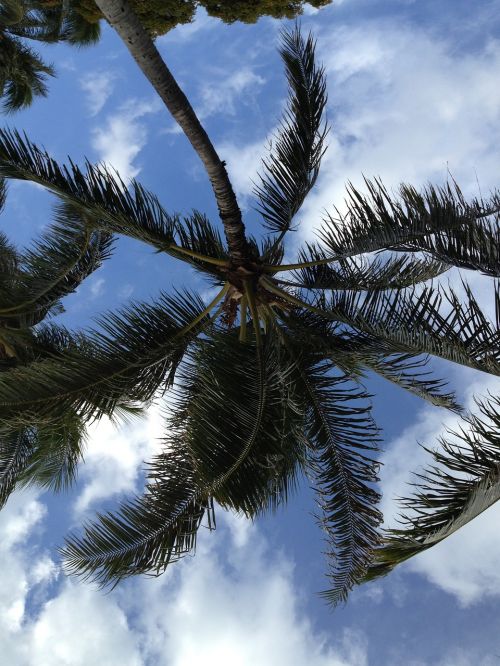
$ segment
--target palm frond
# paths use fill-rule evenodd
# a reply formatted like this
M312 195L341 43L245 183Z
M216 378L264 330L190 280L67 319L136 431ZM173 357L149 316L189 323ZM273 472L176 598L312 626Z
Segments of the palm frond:
M43 319L50 310L59 303L61 298L75 291L82 281L98 268L110 255L112 248L112 237L105 233L85 227L85 222L81 221L79 226L55 224L26 251L20 255L15 276L11 276L6 287L0 282L0 319L15 320L22 326L31 326Z
M70 539L64 551L70 572L90 577L103 585L117 583L123 577L143 572L161 572L172 562L193 549L203 514L208 510L209 526L214 527L212 500L252 516L269 508L275 508L285 500L295 484L297 468L303 461L303 410L284 369L277 363L275 342L264 339L261 351L252 343L241 345L234 333L220 332L198 341L182 371L163 453L149 466L148 483L143 497L121 507L117 515L107 514L85 530L83 537ZM228 351L237 362L227 365ZM260 370L255 372L256 361Z
M332 563L328 575L332 587L322 594L332 605L346 600L349 591L364 575L370 562L373 550L379 542L377 528L383 518L376 507L380 494L374 489L379 465L371 456L378 446L378 431L371 416L366 394L336 370L332 363L324 360L323 356L303 347L295 349L289 341L287 346L296 363L296 379L307 399L306 429L309 451L308 462L321 513L319 523L327 535L328 555Z
M17 37L9 35L4 32L2 36L2 49L0 67L0 95L2 99L2 110L6 113L11 113L27 107L33 102L33 98L37 96L45 97L48 93L46 82L47 78L54 75L54 69L42 61L38 54L23 44Z
M281 316L282 322L299 347L313 345L316 352L331 360L339 370L359 382L365 378L368 372L373 372L403 389L435 405L459 412L461 408L454 393L446 390L446 382L434 377L426 368L429 359L426 355L406 353L405 347L395 342L387 340L372 334L355 332L346 328L338 322L328 321L318 314L308 311L294 311Z
M103 166L94 166L87 162L85 174L74 162L62 167L45 152L15 131L0 130L0 175L5 177L35 182L52 191L61 198L63 203L56 208L56 219L62 226L74 217L81 220L86 214L90 216L89 224L93 226L98 225L105 232L123 234L147 243L159 250L166 251L173 242L178 221L178 217L167 215L156 197L143 188L138 182L132 181L128 189L121 179Z
M104 414L111 415L117 407L140 403L147 403L161 386L168 386L188 344L211 321L206 306L196 294L186 294L175 297L163 295L155 304L132 304L117 314L110 314L101 320L99 328L78 337L75 344L55 357L32 362L28 366L16 368L0 375L0 403L2 407L2 420L29 424L32 419L59 417L69 409L88 419L96 418Z
M176 420L183 433L184 446L190 451L201 485L211 484L213 498L223 506L243 512L250 517L286 501L290 489L294 487L297 470L303 457L303 409L302 400L291 378L290 363L283 354L272 331L268 331L262 338L262 349L254 342L240 343L235 331L198 341L181 373L180 404Z
M496 193L486 202L475 200L468 203L456 184L440 187L428 186L421 194L412 186L401 184L397 197L392 197L380 180L366 181L368 196L358 191L351 183L348 188L347 212L343 215L338 212L326 219L320 234L321 239L328 249L340 258L383 249L401 250L415 252L427 252L446 264L479 271L490 276L500 277L500 228L498 224L500 201Z
M214 277L217 284L221 284L220 271L216 270L214 266L201 259L187 255L183 251L187 250L199 255L222 261L228 261L229 257L226 249L219 232L211 223L205 215L194 210L192 215L179 220L176 230L176 238L177 244L183 249L177 256L192 264L193 266ZM171 254L176 254L175 250L172 250Z
M33 428L24 428L16 431L11 429L3 429L0 433L0 508L2 508L15 488L20 476L25 469L32 454L36 446L36 430Z
M72 485L76 478L78 464L83 458L86 435L85 425L76 413L68 411L61 419L48 424L44 424L36 428L36 445L25 467L18 475L18 486L24 486L35 485L56 492L66 489Z
M397 289L409 287L422 282L428 281L441 275L451 268L447 263L427 258L420 259L410 256L379 256L371 257L342 258L332 264L322 264L314 266L307 266L294 274L295 285L308 289L356 290L365 291L383 289ZM300 253L299 262L309 263L321 260L324 254L315 246L309 245Z
M498 320L495 325L488 320L468 286L464 284L465 298L461 298L450 289L427 287L416 290L375 291L367 294L352 292L334 292L331 297L315 301L318 312L324 311L326 315L357 330L400 345L402 351L410 353L426 353L493 374L500 375L500 328ZM499 285L495 283L495 294L498 302Z
M320 163L325 150L324 142L328 131L323 118L327 99L324 69L315 65L315 42L310 34L305 41L298 27L293 30L282 32L282 46L280 52L285 65L289 91L289 98L286 112L276 135L271 153L268 159L263 160L264 175L259 177L259 183L254 190L259 202L259 210L265 221L265 226L273 232L284 233L290 229L294 217L317 179Z
M477 402L481 415L469 415L456 431L448 429L448 433L455 441L440 437L441 450L433 451L426 449L433 457L436 464L425 469L423 473L416 475L415 495L399 500L406 514L400 516L404 527L387 530L382 544L375 552L375 559L367 573L366 580L385 575L402 562L436 545L470 522L500 499L500 398L494 397L487 401Z
M207 514L209 526L214 525L213 506L209 498L197 498L194 474L188 455L182 449L174 448L158 457L150 468L149 479L144 496L123 504L116 514L99 514L97 523L87 524L83 537L69 536L62 551L66 569L71 574L76 574L98 582L102 586L115 584L127 576L139 573L161 573L167 565L193 550L196 544L196 535L204 515Z

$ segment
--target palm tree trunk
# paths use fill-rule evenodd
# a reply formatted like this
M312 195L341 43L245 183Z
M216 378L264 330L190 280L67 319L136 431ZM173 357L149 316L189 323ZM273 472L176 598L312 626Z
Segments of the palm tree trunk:
M245 229L239 207L223 161L219 157L207 134L196 115L187 98L178 85L172 74L162 59L151 38L129 6L128 0L95 0L96 4L126 45L131 54L189 140L202 161L211 182L224 228L231 259L236 266L240 266L250 259L248 244L245 235Z

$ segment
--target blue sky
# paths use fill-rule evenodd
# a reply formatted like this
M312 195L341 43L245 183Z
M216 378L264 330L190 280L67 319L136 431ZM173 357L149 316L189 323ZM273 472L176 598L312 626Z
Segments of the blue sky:
M332 612L316 594L325 586L321 535L310 515L315 508L306 484L285 510L254 525L219 511L217 532L202 534L196 556L173 566L161 579L133 579L107 595L61 574L56 549L65 534L102 507L112 507L123 494L141 489L141 463L155 451L164 429L161 407L152 410L147 419L118 429L105 421L93 427L78 484L68 495L52 497L30 490L13 496L0 515L0 638L3 662L12 666L166 666L217 665L251 666L493 666L500 663L499 603L500 599L500 507L492 508L466 529L381 581L355 590L346 606ZM323 211L342 204L345 181L361 182L362 174L381 177L390 188L402 181L443 183L450 171L469 195L498 186L500 143L500 0L336 0L335 5L303 17L303 29L313 29L328 76L330 145L318 183L299 216L301 225L288 249L291 257L298 241L312 238ZM168 211L188 212L197 207L216 221L216 210L200 163L112 31L105 28L100 45L83 51L58 45L45 50L59 72L47 98L4 122L22 130L60 159L106 161L126 178L135 177L158 195ZM284 104L286 88L277 51L280 23L266 19L253 26L227 26L200 13L195 22L158 39L159 48L193 103L228 166L250 229L257 233L258 218L252 207L252 180ZM153 297L159 290L186 283L206 294L207 286L185 268L137 243L120 240L114 258L67 300L66 324L87 325L99 312L132 298ZM395 513L394 497L405 492L410 473L425 462L417 441L434 446L443 424L453 425L455 419L379 381L370 381L376 416L385 433L382 477L383 505L389 524ZM23 245L50 221L50 197L37 187L13 183L1 227ZM498 380L442 364L437 367L470 405L472 395L498 390ZM472 282L486 309L491 307L485 282L474 277Z

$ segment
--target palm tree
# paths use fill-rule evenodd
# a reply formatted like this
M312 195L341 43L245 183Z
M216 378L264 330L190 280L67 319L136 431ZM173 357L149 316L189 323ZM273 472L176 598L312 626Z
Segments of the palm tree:
M371 371L438 406L460 412L455 396L425 370L428 354L499 376L499 323L488 322L468 287L463 298L432 280L454 267L478 271L494 278L500 275L499 199L467 202L456 185L428 187L421 193L406 184L393 197L379 181L367 182L368 195L349 185L344 214L336 210L324 220L317 242L304 245L295 263L283 264L285 239L303 202L317 179L328 129L323 119L326 97L324 70L315 64L313 39L296 30L283 35L282 55L289 85L289 103L254 192L267 234L261 243L247 236L241 222L236 243L232 223L220 205L226 244L215 226L199 211L184 217L168 214L155 196L134 180L129 187L101 166L60 166L44 151L16 132L0 131L0 176L37 182L59 197L58 217L73 229L73 220L96 232L127 235L197 269L215 289L208 304L194 292L162 293L154 303L132 303L120 312L105 314L97 328L78 334L56 354L34 359L0 374L1 429L11 436L34 423L56 428L69 413L83 422L146 406L169 388L175 397L162 452L149 464L145 495L124 503L116 514L103 514L79 536L70 536L64 550L68 570L107 585L139 572L161 573L169 563L195 548L197 530L203 520L214 526L214 503L253 518L284 503L302 474L309 478L317 491L320 525L325 531L331 563L326 597L332 604L345 599L352 586L365 578L379 553L387 553L379 529L376 455L379 439L362 379ZM467 446L484 452L484 465L476 464L477 479L459 482L461 494L442 491L434 521L430 514L418 526L425 539L444 515L458 525L460 513L466 514L480 475L497 463L484 428L476 436L464 431ZM205 150L196 121L193 143ZM179 112L189 126L192 110ZM497 415L498 402L487 407Z
M48 90L46 82L48 76L54 76L54 68L43 61L37 53L26 45L23 40L32 40L48 43L59 41L67 41L72 44L85 45L95 42L99 36L99 25L85 20L69 3L62 3L59 7L50 2L39 0L0 0L0 95L3 99L3 111L9 113L30 106L35 96L46 96Z

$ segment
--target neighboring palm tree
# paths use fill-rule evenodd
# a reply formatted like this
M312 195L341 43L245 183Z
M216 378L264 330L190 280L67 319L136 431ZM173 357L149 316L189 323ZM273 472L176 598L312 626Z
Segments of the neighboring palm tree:
M0 176L30 180L51 190L60 198L59 215L66 222L87 220L89 229L127 235L192 266L212 284L216 293L208 304L193 292L163 294L152 304L133 303L118 313L105 314L97 328L80 335L57 355L35 360L0 374L1 427L8 432L34 423L57 424L69 414L84 421L147 405L169 388L175 399L162 452L151 462L144 496L123 504L118 513L101 515L82 537L70 537L64 550L69 570L111 585L132 574L163 571L167 564L193 549L203 516L212 527L214 502L252 518L285 502L300 476L305 474L314 485L331 558L330 587L325 596L333 603L345 599L350 588L366 576L380 545L376 454L379 438L362 381L372 371L436 405L459 411L460 407L442 382L424 372L428 354L499 376L500 372L499 322L489 323L468 288L462 301L453 291L430 281L456 266L500 277L499 201L495 195L487 202L466 202L456 186L429 187L422 193L403 185L395 198L377 181L367 183L368 197L349 186L345 213L325 218L317 243L304 245L295 264L283 264L284 241L304 200L317 178L327 133L323 117L326 101L324 70L315 65L313 38L303 39L297 29L285 35L282 50L291 98L255 191L267 235L262 244L247 236L241 220L236 227L220 204L226 244L210 221L198 211L184 218L166 212L156 198L134 180L129 189L105 168L88 165L85 174L74 163L62 168L47 153L16 133L0 131ZM190 137L200 153L210 152L195 120ZM449 510L457 514L467 501L463 493ZM178 112L189 127L194 112ZM212 179L219 204L226 199ZM440 507L446 506L450 497L445 488ZM420 529L434 529L430 517ZM477 448L473 437L465 434L468 444Z
M87 21L66 2L57 7L53 3L42 0L0 0L0 95L3 99L3 110L8 113L30 106L36 96L45 96L47 92L46 80L48 76L55 76L53 67L43 62L39 55L25 44L24 40L33 40L48 43L64 41L79 45L94 43L99 38L99 25Z

